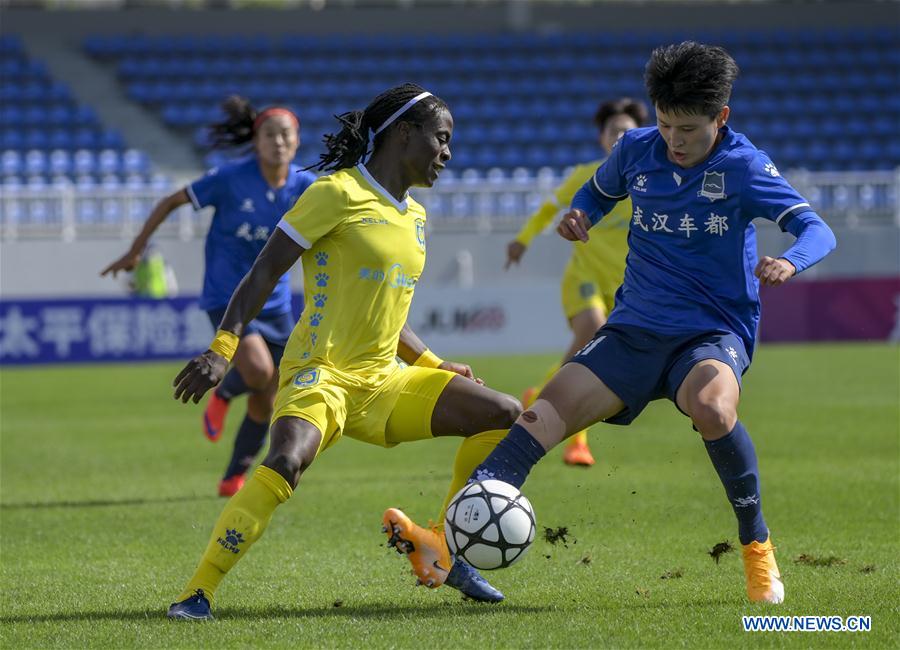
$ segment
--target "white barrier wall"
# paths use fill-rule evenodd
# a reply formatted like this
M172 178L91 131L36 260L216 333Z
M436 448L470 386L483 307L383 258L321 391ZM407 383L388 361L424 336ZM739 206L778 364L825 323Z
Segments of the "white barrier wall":
M466 289L442 287L424 287L416 292L409 319L410 325L429 347L442 357L457 355L563 351L569 343L570 335L559 302L559 284L550 282L526 286L489 286Z

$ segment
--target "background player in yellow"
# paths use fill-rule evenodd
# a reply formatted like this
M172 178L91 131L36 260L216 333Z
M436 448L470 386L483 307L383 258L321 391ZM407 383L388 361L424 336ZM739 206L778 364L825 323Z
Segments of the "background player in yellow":
M605 323L614 303L615 292L622 283L628 246L627 242L628 228L631 218L631 200L625 198L595 228L595 232L588 242L575 242L561 281L561 294L563 310L574 336L563 358L563 364L586 344ZM576 166L548 200L526 222L514 240L508 244L505 268L519 263L535 236L544 230L559 212L567 210L575 193L581 188L603 161L602 159ZM644 125L649 114L643 103L629 98L620 98L602 103L593 118L598 131L598 141L607 156L623 132ZM581 431L570 438L563 455L564 462L571 465L591 466L595 462L587 442L587 431ZM522 397L526 407L559 366L554 366L540 386L529 388Z
M414 84L404 84L380 94L365 110L342 114L340 134L326 136L327 151L317 168L336 172L313 183L284 217L232 297L210 349L189 362L174 381L176 399L197 401L222 378L243 327L254 318L279 277L303 255L306 307L285 348L272 422L270 452L244 487L224 507L197 570L167 614L174 619L211 619L211 605L217 584L263 533L276 507L292 496L301 475L320 453L344 435L383 446L447 435L466 436L458 452L448 501L516 419L522 407L516 399L490 389L475 380L468 366L436 358L406 323L409 306L425 260L425 210L408 195L409 186L432 186L449 159L453 121L446 103ZM391 544L408 556L420 581L432 587L448 584L476 600L497 601L504 597L469 566L450 557L441 531L422 529L397 509L386 511L384 521ZM364 161L371 144L371 157Z

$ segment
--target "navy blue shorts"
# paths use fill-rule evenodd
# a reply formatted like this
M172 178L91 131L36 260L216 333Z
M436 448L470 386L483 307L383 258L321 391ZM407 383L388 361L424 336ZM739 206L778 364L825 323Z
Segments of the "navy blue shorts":
M276 368L277 368L283 355L286 343L296 323L291 311L280 311L270 312L262 311L254 320L249 323L243 332L243 336L250 334L258 334L263 338L271 354ZM226 307L206 310L214 329L218 327L224 315Z
M694 365L703 360L716 359L732 367L740 387L742 375L751 364L743 343L737 335L723 331L715 331L682 335L665 335L638 327L607 324L599 329L593 340L569 360L587 367L625 403L625 409L607 419L607 423L625 425L631 423L650 402L657 399L667 398L674 402L678 388Z

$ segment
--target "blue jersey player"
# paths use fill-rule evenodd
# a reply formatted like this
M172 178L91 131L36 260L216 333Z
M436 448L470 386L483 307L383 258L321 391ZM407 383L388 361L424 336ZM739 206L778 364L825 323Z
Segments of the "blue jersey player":
M604 164L574 197L570 211L563 217L557 232L570 241L587 241L589 229L626 196L633 203L625 277L606 326L559 371L471 478L495 478L520 486L535 463L562 439L599 421L628 425L651 400L667 397L688 417L700 434L738 520L749 600L782 603L785 593L761 507L759 471L752 441L737 415L742 376L751 362L759 316L758 284L779 285L823 258L836 245L832 232L804 199L782 178L773 163L745 137L726 126L730 110L727 104L738 66L722 48L687 42L654 50L646 68L645 82L657 115L657 127L627 131ZM796 243L780 256L757 259L753 219L768 219L796 237Z
M299 144L299 122L294 113L284 107L272 107L258 112L246 99L231 96L223 105L226 118L211 127L215 146L235 147L252 143L253 153L208 172L205 176L160 201L154 209L128 253L105 269L102 274L132 270L140 258L151 236L172 211L189 202L197 209L212 206L215 211L205 243L205 271L200 306L207 311L214 328L218 327L232 293L249 270L278 222L317 176L292 164ZM277 385L277 367L294 324L288 275L284 274L257 317L244 329L234 360L235 365L209 400L203 418L203 431L212 442L219 440L230 399L249 391L247 413L238 431L231 459L219 487L220 496L231 496L243 486L246 473L265 440Z

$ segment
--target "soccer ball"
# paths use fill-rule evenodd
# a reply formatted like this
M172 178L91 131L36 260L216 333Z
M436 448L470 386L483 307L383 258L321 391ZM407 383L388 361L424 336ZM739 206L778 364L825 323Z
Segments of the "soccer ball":
M454 496L447 510L444 530L450 553L461 557L476 569L490 570L508 567L520 559L530 546L535 536L535 513L528 499L514 486L498 480L484 480L468 484Z

